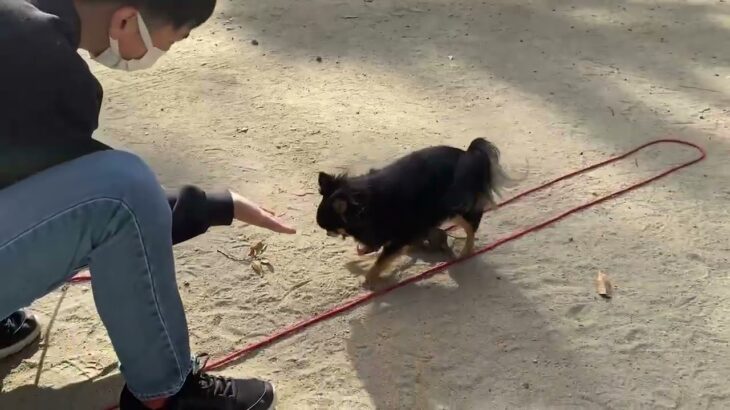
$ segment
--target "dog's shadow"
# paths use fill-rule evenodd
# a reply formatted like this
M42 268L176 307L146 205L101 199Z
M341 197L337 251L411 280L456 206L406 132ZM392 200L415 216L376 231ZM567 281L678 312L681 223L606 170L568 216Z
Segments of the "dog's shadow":
M452 236L448 236L453 239L449 243L437 244L419 244L409 247L403 256L410 258L404 263L400 260L395 261L390 270L386 272L374 283L365 283L364 285L369 288L375 290L397 283L401 273L408 270L420 262L423 262L430 265L451 261L457 259L457 250L460 242L463 242L463 238ZM374 264L379 252L373 252L358 259L346 263L345 266L348 271L357 276L365 276L372 265Z
M350 320L351 336L347 343L348 354L374 407L378 409L405 408L542 408L551 407L592 408L603 407L599 400L593 400L588 393L603 376L597 368L588 367L572 353L563 335L552 327L548 319L540 313L540 308L507 278L503 278L494 264L484 262L483 257L475 257L448 268L448 280L440 277L384 295L369 305L365 313ZM426 253L426 260L443 261L443 255ZM554 389L554 386L571 386L566 389Z

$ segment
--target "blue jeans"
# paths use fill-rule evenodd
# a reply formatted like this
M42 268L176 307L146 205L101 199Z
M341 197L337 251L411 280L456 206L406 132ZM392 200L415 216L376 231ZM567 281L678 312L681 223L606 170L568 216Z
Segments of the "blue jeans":
M171 211L164 192L154 174L142 160L131 154L119 151L105 151L88 155L46 170L0 191L0 319L54 290L68 280L77 268L88 265L92 274L91 285L96 306L121 364L120 368L130 390L142 401L173 395L181 388L192 367L186 318L176 282L171 233Z

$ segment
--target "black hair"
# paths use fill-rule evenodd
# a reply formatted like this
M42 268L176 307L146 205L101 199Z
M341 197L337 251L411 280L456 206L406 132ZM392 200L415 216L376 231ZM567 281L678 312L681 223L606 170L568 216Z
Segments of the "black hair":
M192 28L196 28L209 19L213 12L216 4L216 0L95 0L98 1L107 1L117 3L121 6L128 6L137 8L147 20L148 19L153 23L171 24L177 29L184 26Z

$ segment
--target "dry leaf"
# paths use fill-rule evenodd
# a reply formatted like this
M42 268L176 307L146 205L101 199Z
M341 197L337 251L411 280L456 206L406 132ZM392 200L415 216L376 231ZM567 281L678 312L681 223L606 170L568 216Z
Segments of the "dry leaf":
M260 262L256 260L254 260L251 264L252 269L258 274L261 275L263 274L263 270L262 266Z
M272 264L266 259L261 259L260 261L261 265L266 266L272 273L274 272L274 268Z
M601 296L605 298L612 298L612 285L610 280L608 276L603 272L599 272L596 281L596 287L597 293Z
M250 248L249 255L251 257L256 257L264 252L266 248L266 244L262 241L260 241L254 245Z

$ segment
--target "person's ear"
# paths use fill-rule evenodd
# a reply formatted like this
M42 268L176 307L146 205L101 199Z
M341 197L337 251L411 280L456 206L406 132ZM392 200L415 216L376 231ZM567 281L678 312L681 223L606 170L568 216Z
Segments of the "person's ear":
M124 6L116 10L112 15L109 28L109 36L114 39L117 40L132 36L138 36L139 29L137 19L138 10L132 7Z

